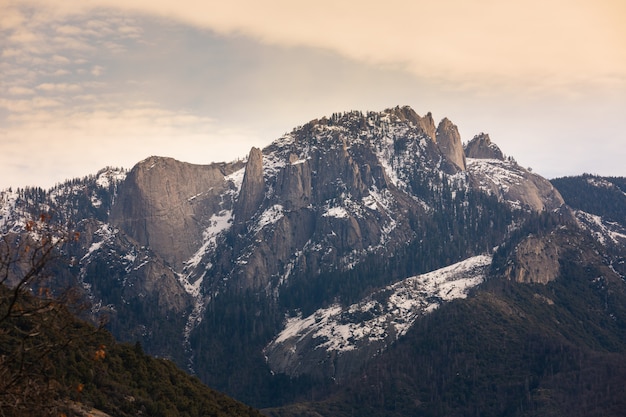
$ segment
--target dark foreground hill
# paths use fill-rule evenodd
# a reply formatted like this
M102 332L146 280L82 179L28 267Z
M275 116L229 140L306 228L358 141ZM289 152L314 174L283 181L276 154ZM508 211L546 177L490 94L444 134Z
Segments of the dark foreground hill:
M35 299L27 295L20 295L11 315L7 316L8 308L15 293L0 283L0 377L0 414L4 416L142 416L261 416L257 411L203 385L198 379L183 372L170 361L151 357L145 354L139 342L134 345L117 343L107 331L78 320L61 304Z

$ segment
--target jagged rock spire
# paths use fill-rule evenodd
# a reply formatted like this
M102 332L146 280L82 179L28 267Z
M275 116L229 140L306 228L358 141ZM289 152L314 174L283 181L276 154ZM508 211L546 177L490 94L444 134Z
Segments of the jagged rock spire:
M460 135L457 126L452 123L449 119L445 118L439 123L436 132L436 137L439 148L446 158L458 166L460 169L465 170L466 166L465 155Z
M265 191L265 186L263 174L263 156L260 149L253 147L250 151L239 196L236 207L235 215L240 222L245 222L255 213L263 200Z
M504 155L497 145L491 142L489 135L484 133L480 133L473 138L465 147L465 154L467 158L484 159L492 159L505 160Z

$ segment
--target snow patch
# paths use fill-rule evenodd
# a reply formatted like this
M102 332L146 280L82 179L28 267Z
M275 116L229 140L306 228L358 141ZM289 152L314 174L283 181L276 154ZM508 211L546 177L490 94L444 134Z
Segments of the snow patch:
M100 237L100 240L96 242L92 242L86 254L81 258L81 262L87 259L95 252L99 251L105 243L109 243L114 237L118 230L113 228L109 224L103 223L99 228L94 234L95 235Z
M127 174L124 169L114 169L106 169L101 171L97 174L96 185L103 188L107 188L113 183L117 183L121 182L126 178Z
M418 317L428 313L439 307L443 302L466 297L470 289L483 282L487 269L491 263L492 258L488 255L480 255L432 272L408 278L381 290L361 301L346 308L336 305L321 309L306 317L300 315L286 319L283 329L271 343L266 347L266 351L271 351L286 343L293 344L297 350L297 344L309 338L320 341L316 349L322 348L328 351L341 352L351 351L364 343L381 342L386 345L406 333Z
M263 156L263 171L265 176L268 177L276 176L279 171L283 168L288 165L286 158L281 155L277 152L273 152Z
M264 211L259 217L257 221L254 229L254 233L257 233L265 227L269 225L277 222L284 217L284 207L279 204L275 204Z
M596 239L600 243L606 246L609 242L616 244L618 244L626 242L626 230L618 223L606 221L600 216L577 210L575 213L579 225L590 232Z
M332 207L327 209L322 215L324 217L347 218L348 218L349 214L344 207L338 206L340 207Z
M203 243L193 256L184 262L184 270L192 272L199 264L207 252L216 248L218 235L229 229L232 224L233 214L232 210L223 210L216 214L213 214L209 220L209 226L203 232ZM189 294L195 297L199 294L200 279L193 284L189 282L189 274L182 277L181 282Z
M245 173L245 167L244 167L225 177L226 182L227 181L232 181L237 191L238 194L240 191Z

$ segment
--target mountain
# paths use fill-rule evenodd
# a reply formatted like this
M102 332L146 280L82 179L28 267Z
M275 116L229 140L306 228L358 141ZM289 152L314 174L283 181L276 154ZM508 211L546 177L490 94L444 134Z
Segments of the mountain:
M59 281L78 286L91 307L86 317L108 316L108 329L120 340L139 341L148 353L171 359L210 386L275 415L347 415L354 410L381 415L416 413L437 415L477 413L523 415L529 410L563 410L565 400L587 398L579 391L548 391L563 378L581 375L584 360L569 362L568 375L553 371L562 362L561 347L577 358L600 358L607 366L622 357L625 345L621 331L626 225L623 219L623 180L594 177L585 191L573 198L562 181L549 181L521 167L482 132L464 145L455 124L445 118L436 124L431 114L420 116L407 106L376 112L348 112L310 121L261 149L253 148L245 160L197 166L161 157L149 157L128 171L108 168L84 179L69 181L50 190L33 189L5 190L0 197L0 228L18 234L27 232L23 227L42 212L53 213L53 221L79 231L79 238L62 247L63 260L57 267ZM464 360L479 382L461 386L450 383ZM617 366L605 384L594 384L590 391L616 388L623 375ZM616 205L609 210L582 204L596 192ZM508 365L485 366L488 352ZM502 353L497 337L508 334ZM516 372L509 385L504 381L509 370ZM466 403L450 400L462 391Z

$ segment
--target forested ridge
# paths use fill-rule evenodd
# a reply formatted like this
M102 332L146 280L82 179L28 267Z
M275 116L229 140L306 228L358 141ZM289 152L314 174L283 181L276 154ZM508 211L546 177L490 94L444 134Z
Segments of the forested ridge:
M585 174L580 176L574 176L552 179L551 182L559 191L567 204L573 208L601 216L608 220L626 224L626 177L602 177L590 174Z
M337 392L326 400L302 403L277 409L266 410L267 414L277 417L320 414L338 416L366 415L377 416L465 416L470 415L493 416L621 416L626 406L626 293L623 281L608 278L600 257L584 266L579 263L577 253L572 252L563 256L561 277L548 284L521 284L493 277L467 299L452 301L417 321L414 327L394 345L364 368L360 376L352 383L337 387Z

